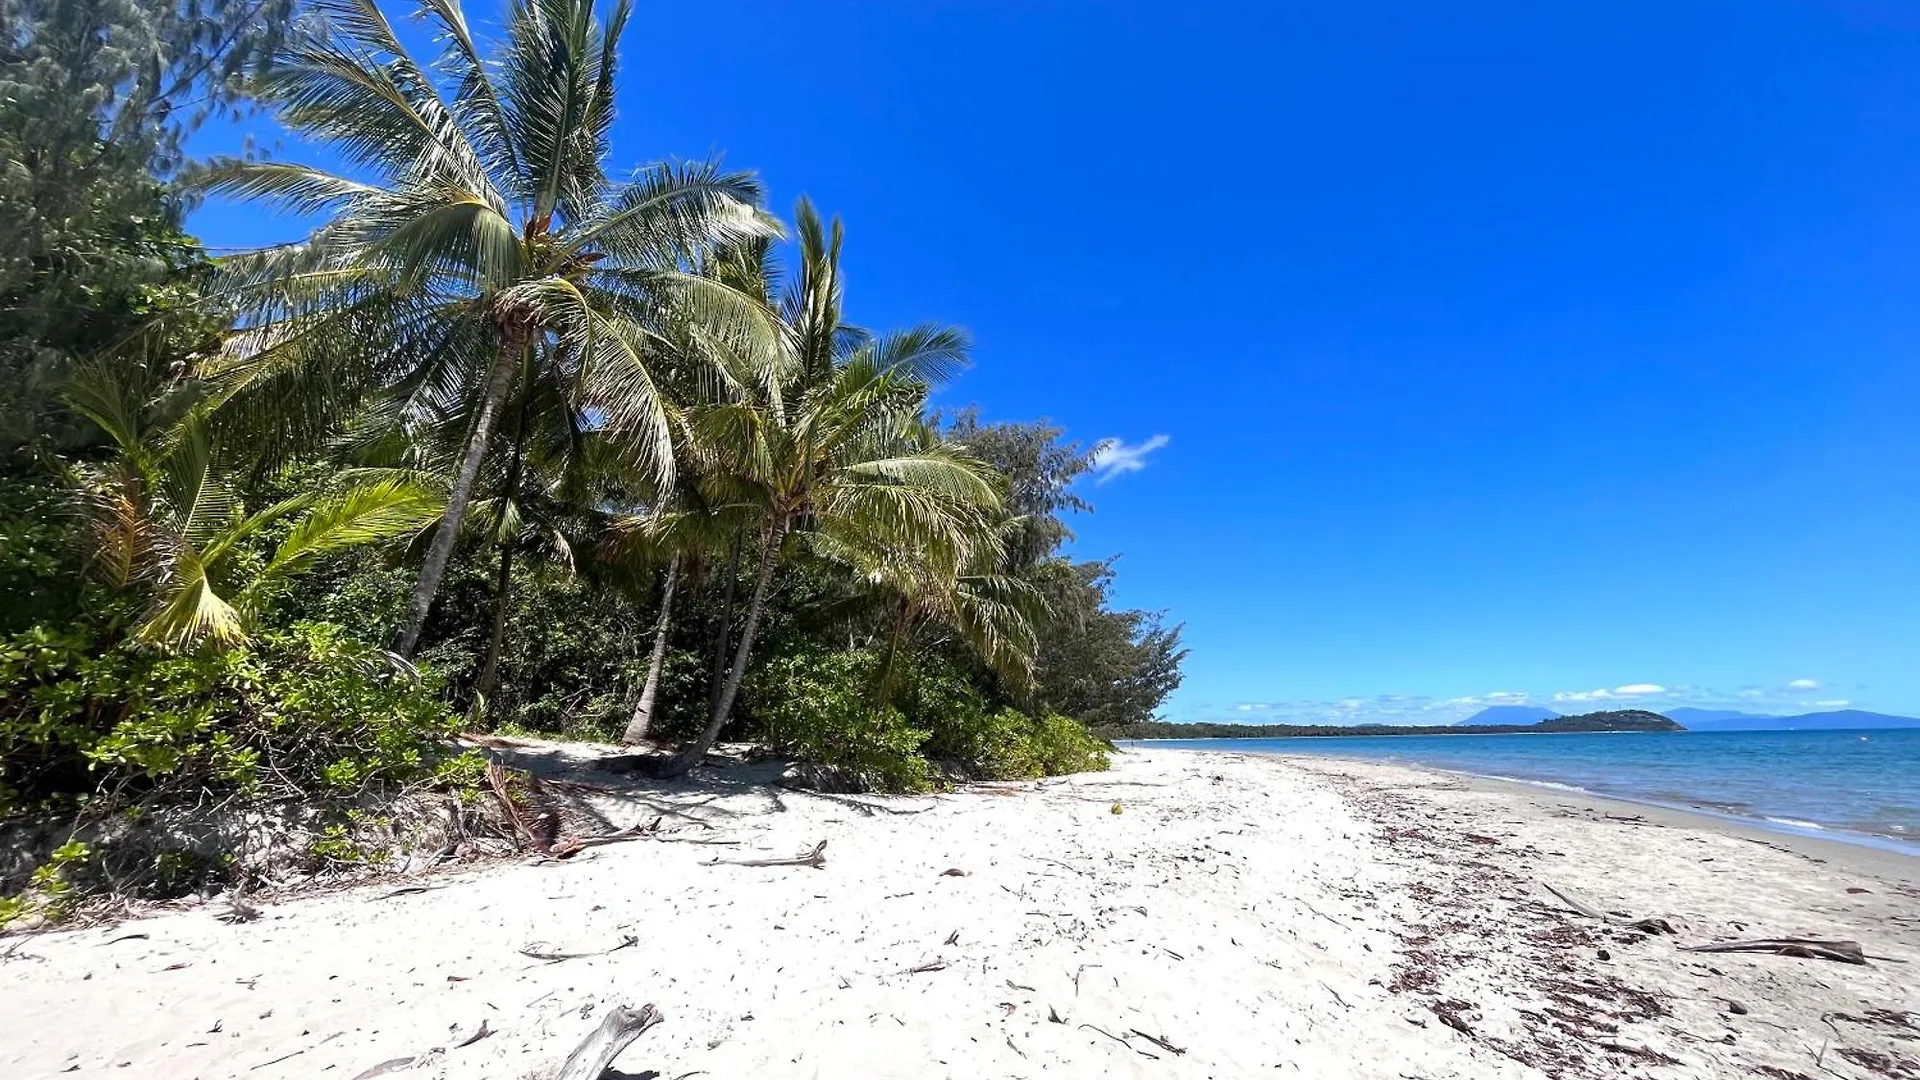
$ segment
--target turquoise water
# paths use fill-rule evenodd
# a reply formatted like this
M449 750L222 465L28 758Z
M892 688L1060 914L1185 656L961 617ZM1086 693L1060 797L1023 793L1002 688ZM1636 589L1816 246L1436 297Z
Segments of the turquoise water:
M1777 828L1865 839L1920 855L1920 729L1901 730L1472 735L1153 741L1151 746L1284 754L1316 754L1406 762L1479 775L1566 786L1602 795L1746 818Z

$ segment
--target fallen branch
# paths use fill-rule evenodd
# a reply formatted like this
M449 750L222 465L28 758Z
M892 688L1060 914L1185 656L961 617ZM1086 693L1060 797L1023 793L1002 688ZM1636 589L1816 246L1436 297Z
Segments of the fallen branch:
M1794 938L1723 941L1700 945L1679 947L1681 951L1711 953L1753 952L1800 958L1832 960L1838 962L1861 965L1869 963L1861 944L1854 941L1829 941Z
M247 901L243 894L237 888L227 896L227 907L216 916L219 921L230 924L249 922L259 918L262 913L261 909Z
M509 769L496 762L488 762L487 777L491 789L513 827L515 835L525 847L542 854L548 854L554 847L559 826L558 817L545 807L535 806L524 810L521 804L545 802L540 779L530 771Z
M1638 930L1650 934L1674 934L1675 930L1667 920L1655 917L1640 919L1623 918L1603 911L1585 902L1569 892L1542 880L1541 885L1568 908L1583 916L1616 926Z
M586 848L654 837L658 832L664 817L657 816L648 826L638 826L612 833L584 838L569 837L552 846L545 854L554 859L567 859Z
M637 936L629 934L623 936L621 942L608 948L583 952L563 952L553 951L547 943L541 942L530 943L516 951L528 957L554 963L572 959L605 955L618 950L637 945L638 941Z
M375 897L369 897L368 901L382 901L396 898L402 896L422 893L446 888L446 885L416 885L404 887Z
M552 1080L598 1080L617 1056L650 1028L662 1022L665 1018L651 1003L636 1011L622 1005L607 1014L597 1029L579 1044L554 1076Z
M752 867L769 867L802 866L823 870L825 863L823 851L828 841L823 840L816 845L809 854L792 858L774 859L725 860L715 859L703 865L734 865Z
M1090 1029L1120 1044L1128 1049L1147 1057L1157 1059L1156 1056L1131 1046L1124 1037L1115 1035L1095 1025L1088 1023L1083 1023L1078 1026L1083 1029Z
M475 1032L456 1044L454 1048L459 1049L473 1044L489 1036L494 1033L487 1020L483 1018Z
M1130 1029L1132 1033L1148 1040L1177 1056L1184 1055L1187 1051L1183 1048L1176 1046L1164 1038L1147 1033L1138 1029Z

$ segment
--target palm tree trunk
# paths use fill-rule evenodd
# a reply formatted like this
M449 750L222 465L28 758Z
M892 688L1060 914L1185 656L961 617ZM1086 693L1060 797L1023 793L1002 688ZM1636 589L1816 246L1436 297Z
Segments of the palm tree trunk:
M494 619L488 648L481 672L474 685L475 696L483 699L491 696L497 683L499 661L503 647L511 586L512 546L501 545L499 551L499 566L496 587Z
M623 743L634 744L645 741L649 734L667 647L672 603L682 560L677 553L670 562L664 583L659 617L657 622L647 676L630 722L623 735Z
M898 684L898 668L901 656L905 649L912 623L913 611L911 603L903 597L898 603L892 628L875 685L876 705L884 706L891 699Z
M783 517L770 526L764 538L755 585L748 602L747 612L734 658L718 703L699 739L671 761L663 771L666 776L682 775L699 763L711 748L728 718L744 674L772 575L777 565L781 546L788 529L789 520Z
M737 534L731 546L731 553L724 585L721 615L713 637L713 647L711 656L708 713L709 719L718 711L720 698L725 684L726 656L729 640L742 547L741 539Z
M475 485L480 468L492 439L500 409L513 383L521 354L529 342L526 329L512 326L504 332L499 352L485 385L484 394L459 471L400 626L390 650L404 658L410 658L415 651L429 611L435 599Z

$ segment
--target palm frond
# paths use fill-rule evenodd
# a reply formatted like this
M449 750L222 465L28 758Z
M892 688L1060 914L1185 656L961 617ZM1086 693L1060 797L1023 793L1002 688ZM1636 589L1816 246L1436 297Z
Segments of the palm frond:
M211 425L204 410L195 410L169 433L169 444L160 458L159 494L164 498L173 529L191 545L204 543L233 522L240 508L237 494L215 460Z
M419 532L439 517L445 496L405 480L388 479L353 485L313 499L271 557L261 575L262 579L283 577L304 570L317 559L356 546Z
M309 166L291 163L247 161L228 157L216 157L187 173L182 179L182 184L199 193L270 203L284 211L296 214L312 214L330 210L357 197L377 193L379 188Z
M492 176L518 178L520 169L508 116L458 0L420 0L421 9L441 26L446 44L437 67L454 78L452 114L470 139Z
M861 348L861 359L880 371L901 374L927 387L935 387L953 378L968 366L970 342L965 332L956 328L935 326L929 324L889 333L865 343Z
M514 131L520 166L518 195L529 204L531 221L548 222L566 199L568 210L577 210L579 195L600 185L582 174L600 169L599 148L590 146L585 128L597 82L595 66L596 29L591 0L516 0L511 13L501 76L502 95L510 130Z
M568 224L560 235L569 253L598 253L621 264L663 269L697 261L714 251L780 235L779 223L760 209L762 193L758 178L747 172L723 172L716 161L659 164L643 170L637 178L613 190L594 214Z
M238 610L216 593L199 555L188 546L178 552L165 586L156 598L155 605L137 627L134 638L146 644L185 647L206 639L229 644L245 640L244 623Z

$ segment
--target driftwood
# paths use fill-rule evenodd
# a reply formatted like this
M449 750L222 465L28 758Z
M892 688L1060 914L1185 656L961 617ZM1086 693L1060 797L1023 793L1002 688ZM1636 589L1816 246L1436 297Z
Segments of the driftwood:
M1707 953L1753 952L1801 958L1822 959L1845 963L1863 965L1869 963L1861 944L1854 941L1837 941L1791 938L1736 940L1680 947L1681 951Z
M368 902L388 900L403 896L422 893L446 888L446 885L415 885L400 888L376 897L367 898Z
M662 1022L665 1017L651 1004L646 1004L637 1011L622 1005L607 1014L597 1029L578 1045L555 1075L552 1080L598 1080L617 1056L650 1028Z
M552 845L544 854L553 859L567 859L590 847L653 837L658 833L664 816L656 816L650 824L601 835L586 837L569 837Z
M554 963L572 959L604 955L625 948L638 945L637 935L625 934L620 942L607 948L582 952L560 952L545 943L537 942L528 944L518 950L521 954L531 958Z
M1176 1046L1163 1037L1153 1035L1138 1029L1130 1029L1131 1033L1145 1039L1178 1056L1184 1055L1187 1051L1183 1048Z
M259 918L262 913L261 909L250 903L238 888L228 894L226 908L216 916L222 922L232 924L249 922Z
M1622 918L1603 911L1585 902L1569 892L1542 880L1540 885L1576 913L1611 925L1638 930L1645 933L1671 935L1676 932L1670 923L1664 919L1653 917L1641 919Z
M828 841L823 840L814 847L809 854L792 858L774 859L725 860L715 859L703 865L734 865L752 867L769 867L802 866L823 870L825 864L824 851Z

